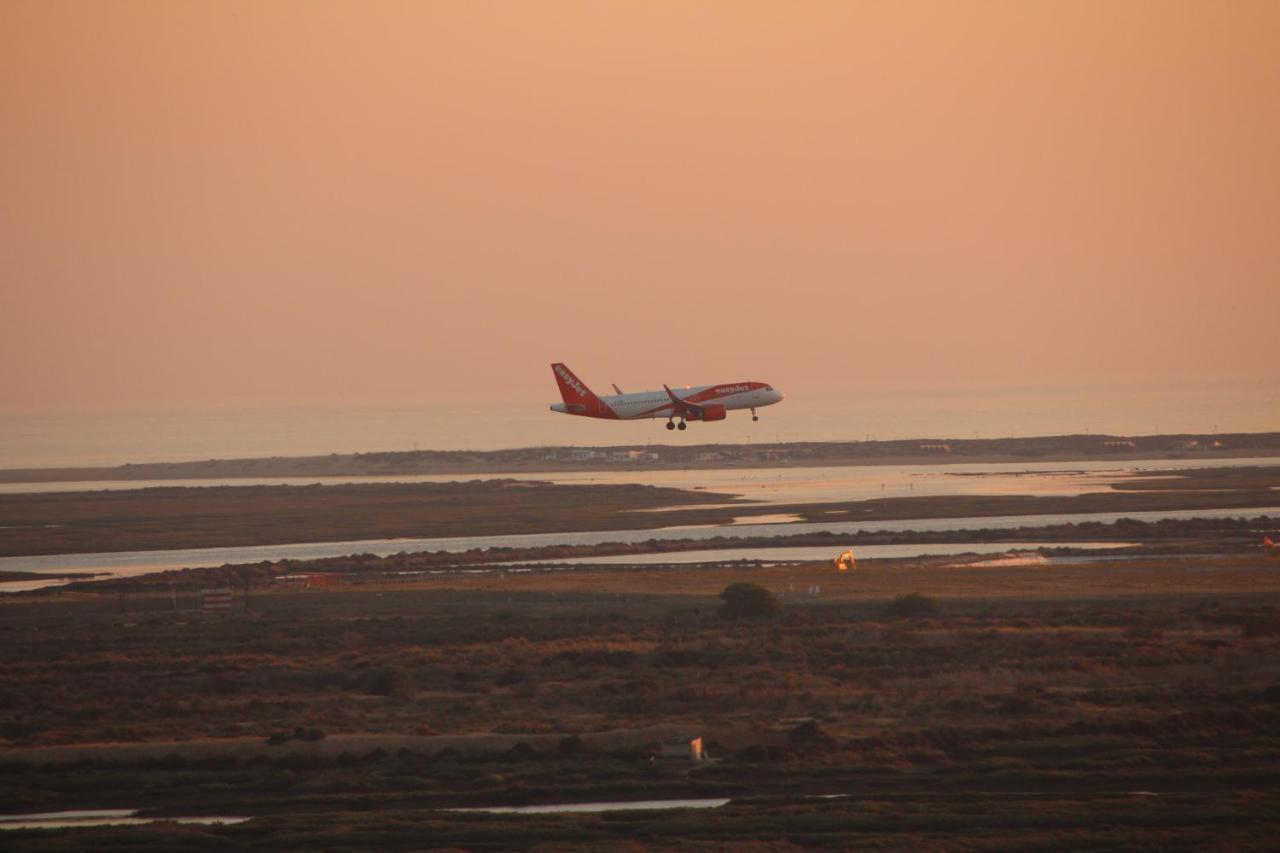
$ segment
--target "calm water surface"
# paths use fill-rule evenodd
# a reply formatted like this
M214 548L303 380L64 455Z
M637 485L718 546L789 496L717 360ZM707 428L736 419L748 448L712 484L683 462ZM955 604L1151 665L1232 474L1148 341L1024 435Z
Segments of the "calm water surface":
M597 802L519 806L504 806L446 809L446 811L480 813L509 814L597 813L613 811L636 810L663 810L687 808L702 809L722 807L731 801L726 798L708 798L704 799L687 799Z
M753 423L745 413L732 413L724 423L694 424L686 433L667 433L663 421L615 422L555 415L546 407L558 397L548 371L545 388L531 388L525 396L473 403L335 407L276 407L142 412L39 414L0 413L0 468L117 465L126 463L427 449L453 450L565 445L675 444L966 438L1099 433L1122 435L1268 431L1280 429L1280 385L1268 384L1032 390L982 391L947 389L933 392L809 393L784 376L770 377L788 395L785 403L761 410L761 421ZM594 386L626 378L588 379Z
M139 809L107 809L103 810L73 810L37 813L0 815L0 830L59 829L95 827L144 825L160 821L198 825L235 824L249 821L247 817L211 816L191 817L166 817L162 818L138 817Z
M1132 477L1155 475L1176 469L1280 465L1280 459L1272 456L1229 459L1163 459L1112 461L983 463L754 468L498 473L479 475L417 475L231 479L196 479L46 483L0 483L0 493L42 493L72 491L123 490L156 487L195 487L229 485L283 485L371 483L431 483L500 478L543 481L567 485L632 483L731 494L759 502L779 504L860 500L885 497L1010 494L1041 496L1072 495L1105 490L1112 483Z
M0 558L0 571L51 573L62 571L91 571L113 576L134 576L168 569L205 567L286 559L314 559L359 554L383 556L403 552L432 551L458 552L495 547L527 548L567 544L639 543L654 539L710 539L719 536L772 536L829 531L838 535L866 531L950 531L968 529L1008 530L1023 527L1092 521L1110 523L1122 517L1151 521L1167 518L1220 518L1280 515L1280 504L1274 507L1209 510L1059 514L862 522L850 521L754 525L748 528L730 525L711 525L703 527L466 537L368 540L264 546L15 557ZM57 580L0 584L0 591L10 592L55 585Z

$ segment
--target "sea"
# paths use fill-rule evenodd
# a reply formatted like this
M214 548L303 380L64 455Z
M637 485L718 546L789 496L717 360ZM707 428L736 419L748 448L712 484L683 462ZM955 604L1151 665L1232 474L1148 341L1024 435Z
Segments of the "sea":
M484 450L537 446L584 446L873 440L998 438L1069 434L1127 435L1280 431L1280 383L1212 386L979 391L944 389L935 392L807 393L782 389L788 396L781 404L759 410L760 422L753 422L747 412L732 412L725 422L692 425L684 432L666 430L664 420L617 422L567 416L549 411L551 396L450 403L427 402L392 405L263 406L158 408L144 410L41 413L0 411L0 468L107 466L130 463L414 450Z

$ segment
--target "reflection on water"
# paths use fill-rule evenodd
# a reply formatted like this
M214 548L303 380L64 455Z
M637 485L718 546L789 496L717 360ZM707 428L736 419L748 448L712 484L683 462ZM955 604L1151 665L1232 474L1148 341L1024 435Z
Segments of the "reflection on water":
M430 551L458 552L494 547L529 548L557 545L635 544L651 540L693 539L702 540L718 537L767 536L829 532L845 535L862 531L950 531L970 529L1010 530L1020 527L1089 522L1111 523L1121 518L1149 521L1195 518L1241 518L1280 514L1278 506L1248 508L1150 511L1146 512L1056 514L886 521L830 521L784 524L764 524L748 527L722 525L684 529L656 529L439 538L366 540L345 542L155 551L10 557L0 558L0 570L29 572L100 571L116 577L134 576L176 568L193 568L289 559L313 559L360 554L384 556L401 552ZM19 591L20 584L0 584L0 591ZM63 581L52 580L42 586L58 585Z
M863 439L958 438L1096 433L1139 435L1155 432L1258 432L1276 429L1280 390L1274 383L1180 383L1170 387L1131 386L1079 389L937 389L929 391L815 392L789 386L787 400L754 422L740 412L717 424L695 424L685 435L668 435L663 421L604 421L553 415L545 406L557 397L549 379L542 388L529 387L519 394L473 402L343 406L270 406L124 412L37 414L0 412L0 468L114 465L151 460L177 461L405 450L417 446L441 450L477 450L547 445L642 445L648 442L756 443Z
M522 806L504 806L448 809L444 811L502 814L591 813L615 811L650 810L662 810L686 808L704 809L722 807L731 801L726 798L707 798L705 799L682 799L558 804Z
M24 814L0 815L0 830L85 828L89 827L143 825L161 821L188 824L213 825L218 824L235 824L249 821L247 817L210 816L192 817L137 817L139 809L107 809L103 810L74 810Z
M543 476L556 483L636 483L732 494L768 504L792 504L838 502L897 497L1012 494L1035 496L1068 496L1108 490L1112 483L1153 472L1220 467L1274 466L1280 463L1276 458L1261 457L1224 460L1159 459L1130 461L979 463L913 465L870 465L839 467L821 467L561 473Z
M777 524L798 522L802 520L802 516L795 514L781 513L767 514L734 517L731 523L734 526L744 526L764 524Z
M1137 475L1181 469L1278 465L1276 457L1228 459L1162 459L1129 461L984 463L819 467L592 471L582 472L510 473L321 477L270 477L224 480L199 479L46 483L0 483L0 493L37 493L70 491L127 490L150 487L184 487L242 485L285 485L370 483L431 483L502 478L543 481L561 484L640 484L733 494L758 502L781 504L862 500L875 498L956 495L1018 494L1039 496L1070 495L1106 490L1111 483Z

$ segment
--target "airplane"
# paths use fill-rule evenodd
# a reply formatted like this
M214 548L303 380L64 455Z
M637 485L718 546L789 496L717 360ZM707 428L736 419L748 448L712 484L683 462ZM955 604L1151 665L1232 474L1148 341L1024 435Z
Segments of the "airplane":
M767 383L751 381L689 387L678 394L664 384L663 390L625 394L614 384L615 395L598 397L562 363L555 363L551 366L564 402L549 405L553 412L596 418L622 420L667 418L666 428L685 430L687 421L724 421L729 410L750 409L753 421L758 421L757 408L781 402L783 395Z

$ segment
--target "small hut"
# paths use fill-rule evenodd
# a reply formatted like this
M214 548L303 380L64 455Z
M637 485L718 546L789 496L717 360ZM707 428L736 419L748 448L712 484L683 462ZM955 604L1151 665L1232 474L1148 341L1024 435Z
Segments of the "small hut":
M658 758L667 759L682 759L697 762L705 759L702 737L696 737L688 739L684 738L662 741L656 754Z

